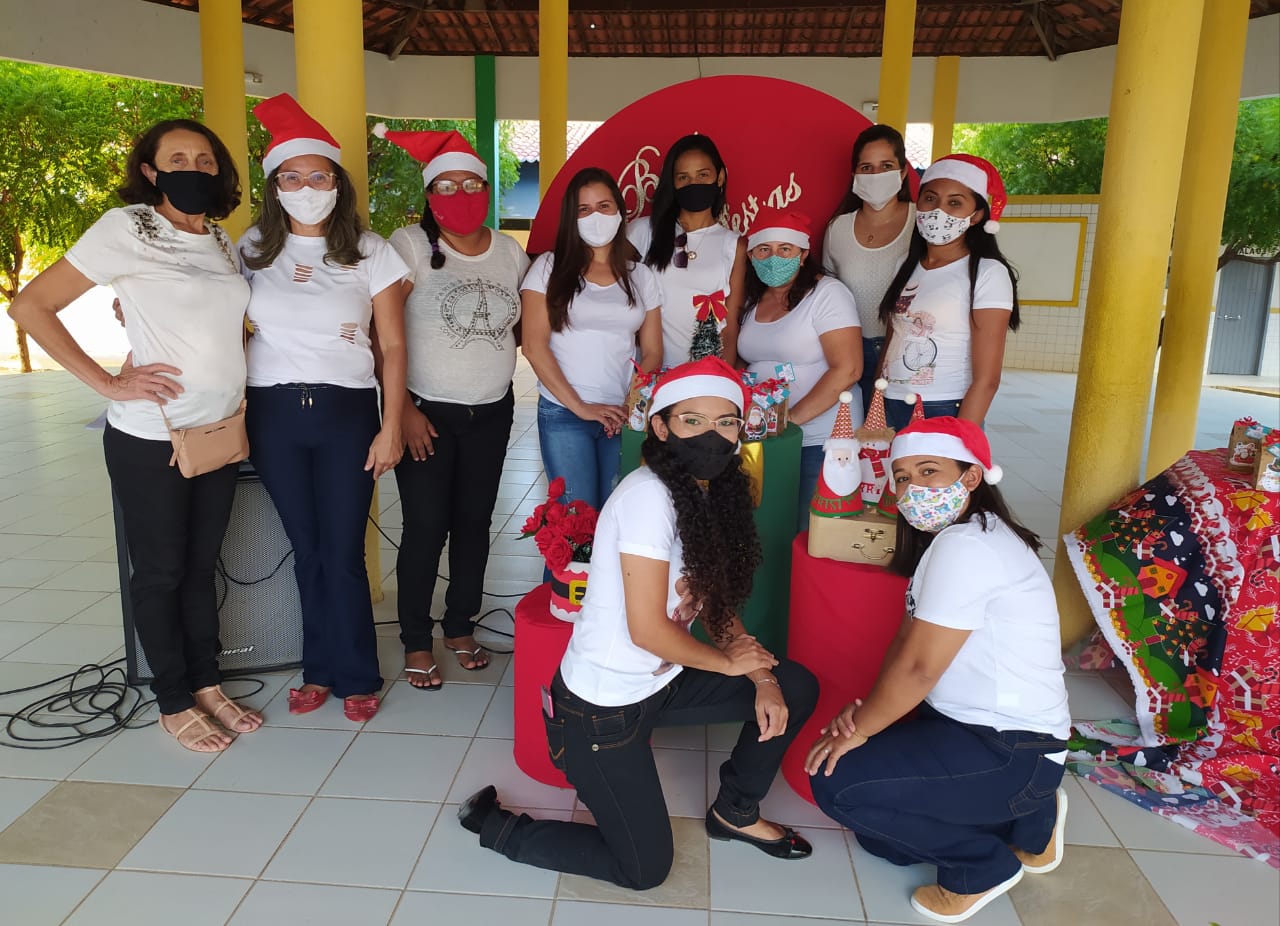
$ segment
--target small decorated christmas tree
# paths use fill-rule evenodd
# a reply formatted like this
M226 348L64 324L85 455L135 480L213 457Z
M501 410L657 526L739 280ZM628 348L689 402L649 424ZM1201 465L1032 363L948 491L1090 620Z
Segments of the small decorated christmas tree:
M722 289L712 294L696 295L691 299L695 312L695 328L689 351L689 361L698 361L710 356L723 358L723 342L721 333L727 322L727 312L726 295Z

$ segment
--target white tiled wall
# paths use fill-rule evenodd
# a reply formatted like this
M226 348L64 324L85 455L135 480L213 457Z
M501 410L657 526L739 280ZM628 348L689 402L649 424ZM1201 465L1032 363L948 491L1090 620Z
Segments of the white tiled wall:
M1058 203L1048 202L1020 203L1015 199L1006 206L1003 215L1009 217L1077 216L1086 218L1087 222L1078 302L1071 306L1021 305L1022 323L1018 331L1010 334L1006 346L1004 364L1006 368L1067 372L1077 372L1090 276L1098 207L1097 203L1067 202Z

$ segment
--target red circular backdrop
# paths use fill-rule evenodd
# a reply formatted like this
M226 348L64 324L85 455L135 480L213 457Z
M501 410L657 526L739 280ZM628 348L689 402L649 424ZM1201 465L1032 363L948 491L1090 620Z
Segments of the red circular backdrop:
M557 174L541 204L531 228L528 249L533 255L553 248L563 193L574 173L592 165L609 171L618 181L624 197L628 220L646 214L668 147L686 134L697 133L711 137L722 154L728 171L726 224L744 234L761 207L795 208L810 216L814 254L820 251L823 230L849 189L851 148L858 134L871 125L866 117L839 100L807 86L779 79L753 76L718 76L682 82L652 93L619 111L588 137Z

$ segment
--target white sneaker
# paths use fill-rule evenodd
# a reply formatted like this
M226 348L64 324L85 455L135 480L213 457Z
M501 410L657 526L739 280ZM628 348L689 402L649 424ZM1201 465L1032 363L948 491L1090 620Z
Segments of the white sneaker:
M1055 826L1049 844L1043 852L1036 854L1014 848L1014 854L1023 862L1023 871L1033 874L1047 873L1056 869L1061 863L1064 854L1065 822L1068 806L1068 798L1064 789L1057 790L1057 809Z

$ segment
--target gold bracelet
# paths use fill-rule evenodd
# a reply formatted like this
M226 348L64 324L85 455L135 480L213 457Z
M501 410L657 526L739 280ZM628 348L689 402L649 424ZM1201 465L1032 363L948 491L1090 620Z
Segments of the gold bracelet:
M758 680L754 680L754 684L758 686L764 683L771 683L780 688L780 684L775 677L769 676Z

